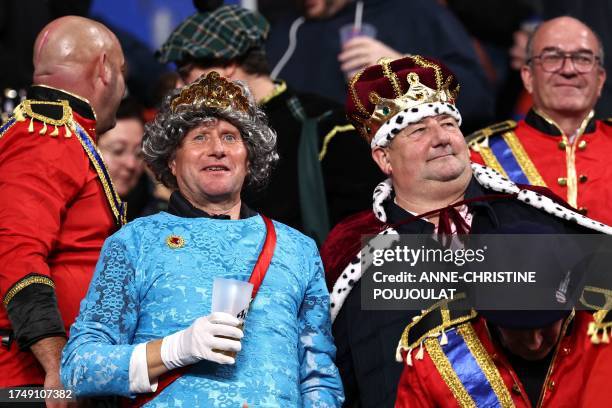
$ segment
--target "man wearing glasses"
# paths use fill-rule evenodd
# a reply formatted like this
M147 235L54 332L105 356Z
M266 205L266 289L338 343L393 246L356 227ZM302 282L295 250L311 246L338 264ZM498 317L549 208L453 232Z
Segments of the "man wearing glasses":
M560 17L542 23L532 34L527 44L527 60L520 73L526 90L532 95L533 106L525 118L517 123L510 120L493 125L467 136L473 161L492 167L516 183L546 186L584 214L603 223L612 224L612 213L608 204L612 199L612 166L607 165L612 149L612 120L595 120L593 109L599 97L606 78L606 72L602 66L604 53L601 42L595 33L583 23L571 17Z

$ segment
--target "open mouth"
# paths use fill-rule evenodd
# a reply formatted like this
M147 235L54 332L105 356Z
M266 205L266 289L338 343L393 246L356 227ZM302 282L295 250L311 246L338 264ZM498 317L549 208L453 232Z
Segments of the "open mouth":
M225 166L221 165L215 165L211 166L208 166L204 168L204 171L212 172L216 172L229 171L229 168Z

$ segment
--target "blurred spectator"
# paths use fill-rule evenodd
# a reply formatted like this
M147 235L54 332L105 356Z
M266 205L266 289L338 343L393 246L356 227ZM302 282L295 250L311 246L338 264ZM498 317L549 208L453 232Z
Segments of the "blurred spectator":
M135 187L144 169L141 145L144 132L144 123L142 117L142 108L136 100L128 97L122 100L117 113L117 122L114 128L99 136L98 146L104 158L117 193L123 198Z
M464 130L469 132L492 120L493 106L493 93L490 89L469 36L457 19L443 6L434 1L424 0L405 1L401 0L363 0L363 23L373 26L376 31L375 38L360 36L354 37L342 45L340 38L340 28L354 23L357 3L346 0L304 0L302 4L306 20L300 25L302 16L295 15L282 20L272 27L269 40L266 44L270 61L277 66L273 72L301 91L315 92L343 103L346 97L347 74L357 69L375 64L380 57L396 58L404 54L419 54L434 57L451 67L462 84L462 93L458 103L464 117ZM296 32L295 44L290 46L290 32ZM287 57L282 57L287 49Z
M166 208L170 193L171 192L153 182L151 178L145 171L141 145L144 132L143 107L134 97L123 98L118 110L116 127L99 136L98 147L103 156L116 190L122 199L128 204L127 211L127 220L130 221L139 216L154 214Z
M302 231L322 243L330 227L346 216L370 206L371 191L382 176L370 159L370 152L367 144L346 120L341 106L318 95L296 92L283 81L273 81L270 77L264 46L269 28L267 21L259 14L234 6L223 6L217 9L209 8L193 15L177 28L160 50L161 62L175 62L184 82L189 83L213 69L228 78L245 81L268 118L271 126L278 134L277 145L280 159L268 186L259 191L249 190L244 194L245 201L253 208L273 218ZM358 167L350 166L355 162L361 163Z
M146 108L154 108L156 100L155 88L150 85L170 69L157 61L152 50L142 41L129 32L110 25L109 26L117 36L121 44L125 54L128 68L126 75L126 82L129 94L133 96ZM104 20L100 20L102 23L107 24Z
M523 47L520 51L524 57L524 49L527 34L522 29L534 26L530 22L539 9L533 0L492 0L485 2L477 2L470 0L446 0L447 6L463 24L468 32L472 37L475 49L489 81L495 93L495 120L502 120L512 115L515 111L516 104L523 90L519 72L523 60L519 60L517 65L517 47L513 45L515 39L522 40ZM509 55L507 51L512 47Z
M612 177L612 168L608 163L608 157L612 149L612 122L594 120L594 107L599 97L606 78L606 72L602 66L603 49L599 40L590 28L572 17L560 17L543 23L531 36L527 44L527 60L520 70L526 90L533 96L533 106L525 118L518 123L508 121L490 126L469 136L473 160L494 168L517 183L531 184L548 187L582 213L606 224L612 224L612 212L608 204L612 198L612 188L609 181Z

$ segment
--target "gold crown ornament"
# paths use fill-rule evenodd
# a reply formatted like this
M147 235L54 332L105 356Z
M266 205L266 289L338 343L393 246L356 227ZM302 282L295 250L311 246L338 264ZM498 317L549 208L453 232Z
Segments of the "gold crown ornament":
M202 76L192 83L182 88L180 93L171 103L171 108L172 112L177 112L183 107L189 107L189 109L199 108L203 107L222 110L230 108L247 113L249 112L249 103L241 87L221 76L215 70Z

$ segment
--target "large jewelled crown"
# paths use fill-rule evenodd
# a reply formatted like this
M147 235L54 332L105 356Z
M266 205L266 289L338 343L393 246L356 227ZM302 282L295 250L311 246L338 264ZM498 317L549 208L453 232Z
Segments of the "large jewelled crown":
M230 108L244 112L249 114L249 102L241 87L221 76L216 71L212 71L206 75L204 75L192 83L182 88L180 94L175 97L171 103L171 110L174 112L180 111L181 107L187 107L191 110L195 108L211 108L223 110L223 109Z
M459 84L451 71L441 63L432 59L416 55L409 55L396 60L382 59L375 65L366 68L355 75L350 82L346 105L347 117L364 138L374 146L384 146L403 128L428 116L443 114L449 114L461 122L461 117L455 106L455 101L459 91Z

